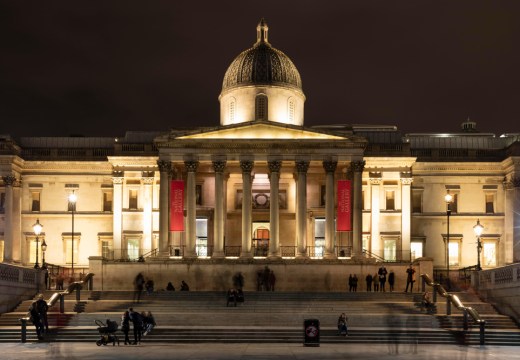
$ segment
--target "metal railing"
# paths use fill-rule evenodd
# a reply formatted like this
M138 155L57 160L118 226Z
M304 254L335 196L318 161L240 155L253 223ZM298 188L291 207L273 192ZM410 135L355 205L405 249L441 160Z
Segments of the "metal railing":
M64 297L74 292L76 293L76 303L80 303L80 291L86 283L89 290L92 290L92 279L94 275L93 273L87 273L82 280L71 283L64 291L56 292L46 301L49 308L53 307L59 300L60 304L60 313L65 313L64 304ZM19 319L21 326L21 342L25 343L27 339L27 322L31 320L29 316L26 316Z
M462 311L464 316L463 329L468 331L468 314L472 317L475 323L479 325L480 333L480 345L485 345L485 320L481 318L479 314L476 310L471 307L464 306L457 295L451 294L446 291L442 285L433 281L428 274L420 274L423 282L423 291L424 289L424 285L432 286L433 290L433 301L435 304L437 295L438 294L446 299L446 315L451 315L451 306L452 304L458 309Z

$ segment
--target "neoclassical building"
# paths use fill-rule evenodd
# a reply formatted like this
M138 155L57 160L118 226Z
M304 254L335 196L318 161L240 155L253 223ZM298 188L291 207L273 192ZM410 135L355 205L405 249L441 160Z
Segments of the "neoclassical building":
M483 269L520 261L520 158L519 135L479 133L471 120L463 122L460 132L451 134L402 134L395 125L338 125L307 127L303 124L305 97L299 72L288 56L270 44L267 25L263 19L258 25L256 43L235 58L225 73L220 96L220 124L215 120L215 127L157 132L126 132L125 137L23 137L16 140L5 134L0 139L0 258L5 262L32 266L44 262L66 267L87 268L91 257L102 257L108 261L147 259L177 260L198 258L281 259L344 260L338 264L372 259L407 262L422 257L432 258L435 268L459 268L476 265L479 253ZM477 221L485 228L478 239L474 232ZM37 221L44 227L38 237L33 227ZM68 200L71 192L78 198L74 204ZM444 196L449 193L452 200L448 207ZM40 251L43 240L47 246L45 254ZM179 125L190 119L178 119Z

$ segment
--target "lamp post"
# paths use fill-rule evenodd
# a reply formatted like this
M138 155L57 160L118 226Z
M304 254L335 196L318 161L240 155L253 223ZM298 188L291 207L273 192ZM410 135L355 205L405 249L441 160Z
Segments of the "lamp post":
M37 219L36 223L33 225L33 229L34 233L36 236L36 259L34 267L36 269L40 268L39 267L39 256L38 252L39 248L39 236L41 233L43 226L39 223L39 219Z
M446 205L447 227L446 251L446 260L447 280L447 284L448 290L450 287L450 283L449 264L449 252L450 230L450 220L451 210L450 205L453 201L453 196L449 193L449 189L444 198Z
M482 270L481 265L480 256L482 248L481 237L484 228L480 223L479 218L476 225L473 228L475 233L477 237L477 269L478 271Z
M45 239L44 238L41 245L42 255L42 268L46 268L45 257L45 253L47 249L47 245L45 241Z
M71 211L72 219L72 223L71 244L71 253L72 273L72 278L74 275L74 214L76 206L77 197L74 191L74 189L71 194L68 197L69 203L69 207Z

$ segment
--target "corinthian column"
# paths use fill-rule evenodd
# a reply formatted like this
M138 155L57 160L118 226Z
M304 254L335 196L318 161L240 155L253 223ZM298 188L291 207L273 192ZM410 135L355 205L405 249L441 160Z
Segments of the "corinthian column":
M281 161L276 160L268 162L270 174L269 178L270 182L270 227L269 258L280 258L279 227L279 182L281 165L282 165Z
M382 182L381 175L380 173L370 173L369 176L370 176L371 194L371 222L370 220L371 228L371 252L377 255L382 257L381 247L380 232L379 228L380 220L380 186Z
M240 258L248 258L252 257L251 249L252 235L251 229L252 223L252 179L251 175L254 165L254 161L241 161L240 166L242 170L243 195L242 198L242 245Z
M365 165L365 161L355 161L351 164L353 171L353 255L362 255L362 187L362 173Z
M402 251L401 258L407 261L411 260L411 247L410 243L411 231L411 186L413 179L410 177L402 177L401 180L401 233L402 237L401 242Z
M215 172L215 208L214 231L214 248L212 258L221 258L225 257L224 248L224 218L225 214L224 199L224 182L223 175L226 165L226 161L221 160L217 161L213 161L213 168Z
M160 256L169 256L169 185L169 173L171 170L171 164L169 161L159 160L157 163L159 168L160 176L159 201L159 243L158 245Z
M335 215L334 192L334 175L337 165L337 161L323 161L323 166L326 173L325 207L325 245L324 258L330 258L328 259L336 258L335 251Z
M15 176L11 175L1 177L5 185L5 207L4 211L5 213L4 242L4 261L9 263L13 262L13 256L14 236L13 227L14 211L13 207L14 203L13 198L13 185L15 184L16 180Z
M307 236L306 227L307 194L307 173L309 166L309 161L296 161L297 177L297 197L296 220L296 231L297 253L297 257L302 258L307 257L306 248L306 234Z
M113 183L113 239L114 259L118 259L127 258L126 254L123 250L127 248L126 244L122 244L122 218L123 196L122 190L124 178L124 171L113 171L112 179Z
M158 248L158 241L153 238L152 220L152 187L154 179L153 172L142 171L143 196L143 248L153 250Z
M187 212L186 229L186 250L184 256L186 258L193 258L197 256L196 251L196 173L199 163L198 161L184 161L187 173L186 192L186 208Z

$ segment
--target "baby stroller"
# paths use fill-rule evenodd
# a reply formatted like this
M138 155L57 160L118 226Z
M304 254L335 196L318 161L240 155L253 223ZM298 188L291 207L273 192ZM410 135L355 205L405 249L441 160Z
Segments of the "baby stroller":
M97 340L96 343L97 346L106 345L111 342L115 347L116 340L119 347L119 340L116 334L115 334L118 329L117 322L107 319L106 325L100 320L95 320L95 322L98 327L98 331L100 335L100 339Z

